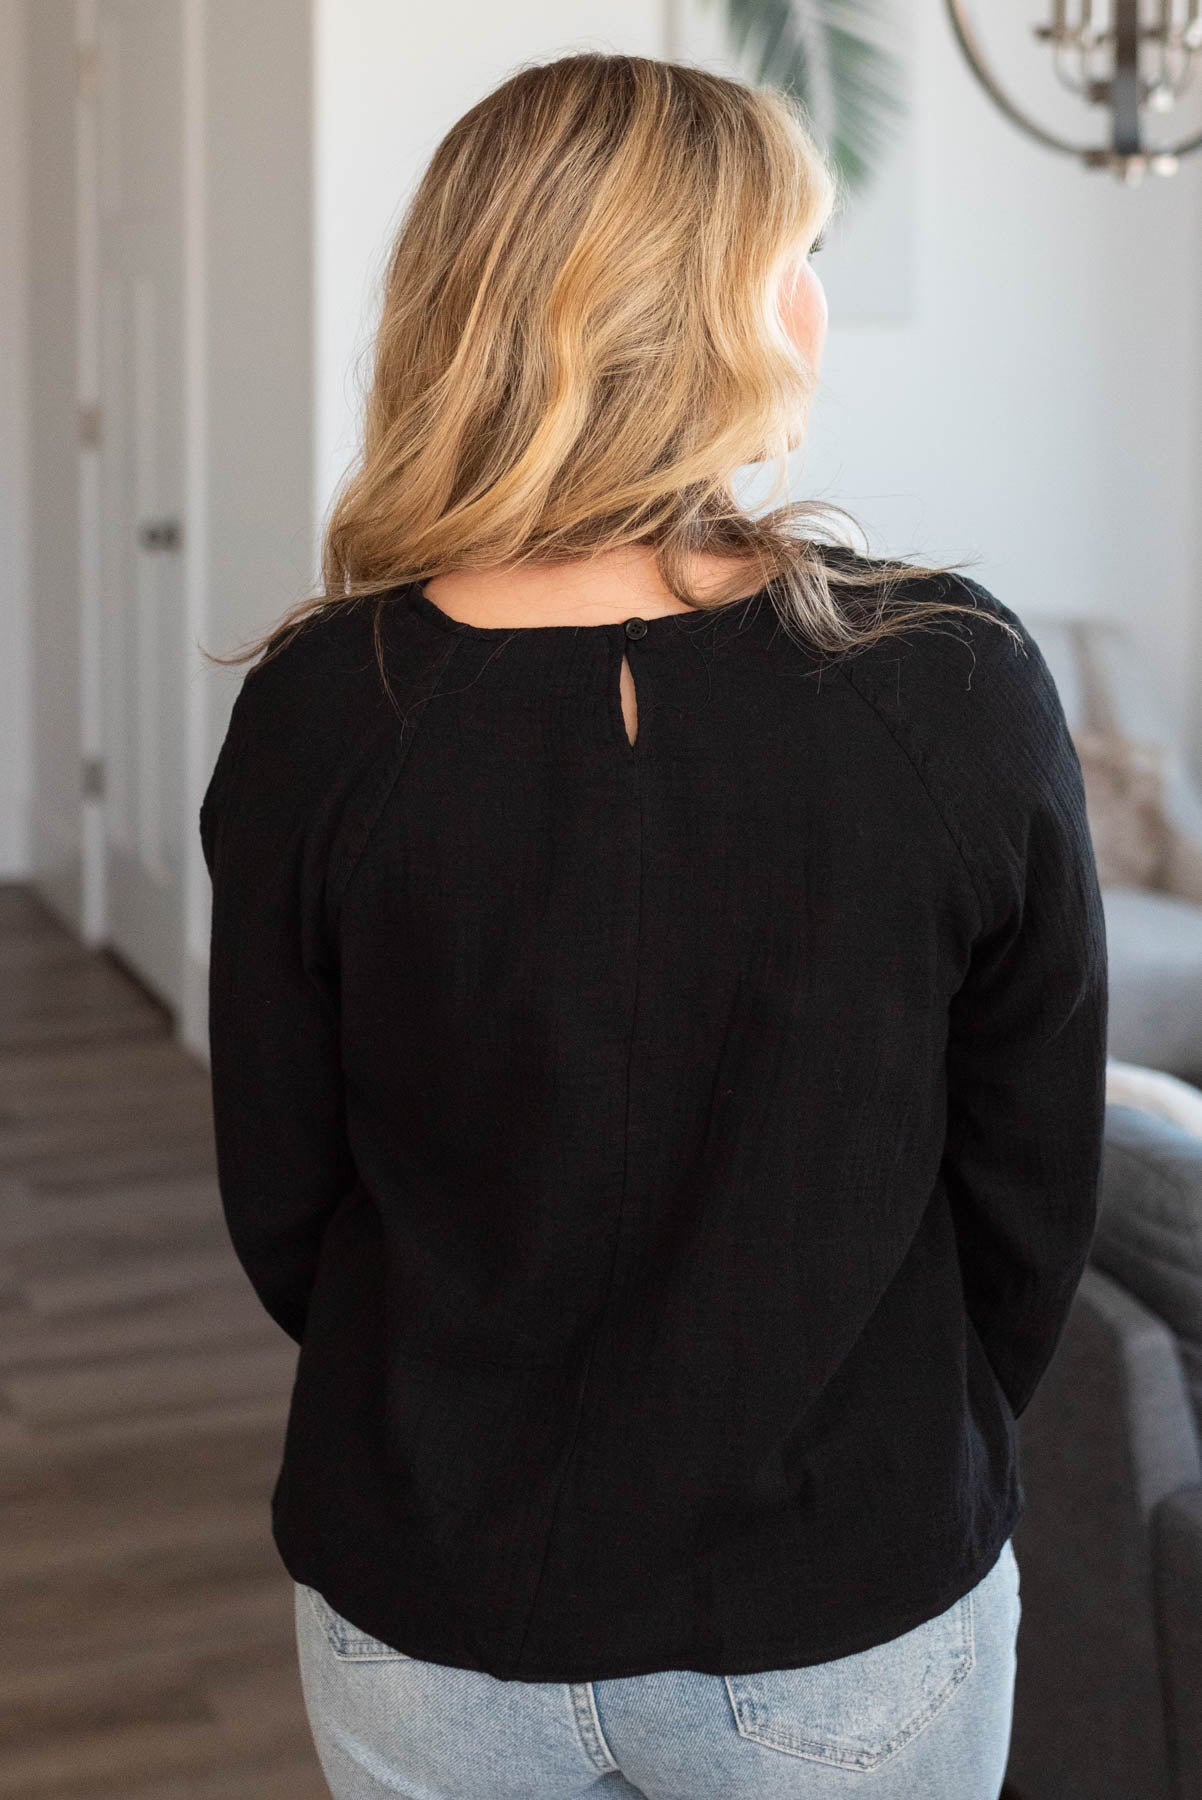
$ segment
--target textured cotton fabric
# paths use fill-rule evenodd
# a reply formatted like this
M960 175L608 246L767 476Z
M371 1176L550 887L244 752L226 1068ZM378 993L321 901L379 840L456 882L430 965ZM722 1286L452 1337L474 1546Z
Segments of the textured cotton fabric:
M285 1567L361 1630L408 1655L516 1680L574 1682L682 1668L723 1675L831 1661L890 1639L943 1612L992 1568L1024 1504L1014 1429L1057 1344L1096 1226L1104 1103L1106 986L1104 926L1078 763L1047 664L1018 616L974 582L928 575L915 584L977 608L832 662L783 631L768 596L631 624L484 629L455 622L416 585L395 589L378 608L390 692L375 665L372 600L329 607L243 682L199 820L213 887L209 1026L220 1189L233 1244L267 1311L301 1345L272 1526ZM618 687L624 654L637 687L638 737L628 742Z

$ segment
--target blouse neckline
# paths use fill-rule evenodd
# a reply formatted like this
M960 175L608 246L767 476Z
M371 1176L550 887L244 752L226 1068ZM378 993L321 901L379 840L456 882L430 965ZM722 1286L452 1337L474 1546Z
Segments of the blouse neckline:
M417 614L443 629L457 635L484 640L498 640L519 635L551 640L577 634L626 634L628 624L636 622L643 627L638 636L669 635L671 631L688 632L696 624L719 619L738 606L751 606L767 593L766 587L749 596L741 596L716 607L699 607L683 611L650 616L631 614L619 620L588 624L574 622L525 626L480 626L456 619L441 608L426 593L420 582L409 583L409 602Z

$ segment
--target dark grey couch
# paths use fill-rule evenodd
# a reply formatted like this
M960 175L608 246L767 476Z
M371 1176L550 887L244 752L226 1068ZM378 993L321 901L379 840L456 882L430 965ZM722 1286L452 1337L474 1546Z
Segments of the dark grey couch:
M1014 1535L1023 1604L1009 1784L1023 1800L1202 1800L1202 1140L1149 1113L1112 1103L1107 1109L1102 1205L1092 1255L1052 1364L1019 1423L1020 1470L1027 1500Z

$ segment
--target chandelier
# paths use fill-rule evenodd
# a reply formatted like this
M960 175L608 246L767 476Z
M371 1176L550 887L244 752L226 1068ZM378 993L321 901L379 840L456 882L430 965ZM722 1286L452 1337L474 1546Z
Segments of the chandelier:
M1108 113L1109 142L1093 146L1074 143L1043 126L1010 98L990 69L968 16L965 0L945 0L953 28L964 57L994 103L1015 124L1046 147L1078 158L1086 167L1108 169L1128 185L1138 183L1146 173L1173 175L1183 157L1202 147L1202 133L1151 144L1146 135L1150 119L1172 113L1202 64L1202 0L1154 0L1150 7L1137 0L1052 0L1050 21L1033 27L1035 37L1049 47L1058 82L1088 105Z

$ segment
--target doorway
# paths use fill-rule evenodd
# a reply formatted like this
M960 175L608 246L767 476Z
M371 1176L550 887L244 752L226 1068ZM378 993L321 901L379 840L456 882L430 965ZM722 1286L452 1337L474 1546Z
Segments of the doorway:
M173 1010L183 1004L185 888L185 641L184 50L181 0L94 0L81 23L81 110L91 109L91 180L81 187L81 209L94 225L90 256L81 256L81 304L94 347L94 409L81 408L82 453L93 452L94 505L84 511L85 565L92 570L93 606L84 610L85 796L97 809L84 845L103 938ZM88 694L92 700L92 753L88 744Z

